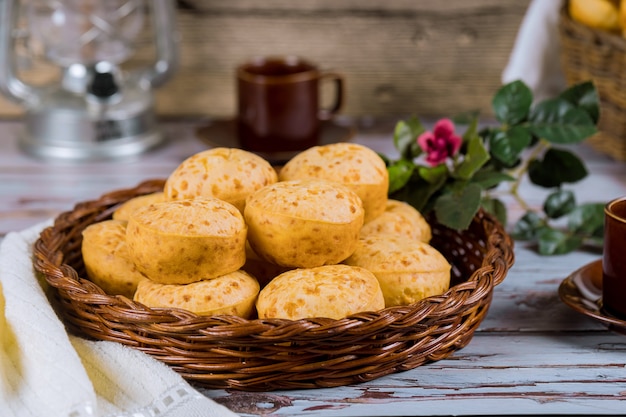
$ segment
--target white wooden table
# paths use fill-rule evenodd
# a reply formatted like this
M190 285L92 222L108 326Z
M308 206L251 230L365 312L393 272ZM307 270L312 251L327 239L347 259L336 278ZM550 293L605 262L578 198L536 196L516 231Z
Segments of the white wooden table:
M562 256L542 257L518 241L515 248L516 262L503 283L496 288L490 311L470 344L447 359L358 385L328 389L255 393L220 390L201 390L205 394L244 416L394 416L427 415L626 414L626 335L611 332L602 325L572 310L560 301L557 292L560 282L576 269L600 257L600 253L578 252ZM146 179L166 177L183 159L207 147L195 137L195 129L202 121L171 121L163 124L171 140L166 146L132 160L109 162L76 163L40 161L23 154L17 147L16 135L20 125L18 121L0 121L0 237L11 231L20 230L71 209L76 202L93 199L110 190L131 187ZM604 202L626 193L626 164L613 161L583 145L576 150L585 158L590 176L578 185L576 193L578 200ZM393 153L390 129L361 129L354 140L388 154ZM543 194L525 184L521 192L531 204L538 205L543 201ZM511 201L509 208L511 217L516 218L522 213Z

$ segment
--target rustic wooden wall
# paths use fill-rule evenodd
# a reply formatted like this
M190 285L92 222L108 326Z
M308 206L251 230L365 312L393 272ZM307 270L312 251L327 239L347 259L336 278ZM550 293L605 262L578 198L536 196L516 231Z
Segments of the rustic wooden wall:
M490 98L501 83L501 76L529 0L267 0L262 2L253 0L180 0L177 18L181 39L181 66L174 78L157 92L157 107L160 114L174 116L208 116L229 117L234 114L235 100L234 67L253 55L297 54L313 60L323 67L340 71L346 76L347 94L344 113L353 116L384 116L414 114L437 116L477 109L490 114ZM0 97L0 115L16 115L21 110ZM146 52L138 55L137 60L149 61L150 55Z

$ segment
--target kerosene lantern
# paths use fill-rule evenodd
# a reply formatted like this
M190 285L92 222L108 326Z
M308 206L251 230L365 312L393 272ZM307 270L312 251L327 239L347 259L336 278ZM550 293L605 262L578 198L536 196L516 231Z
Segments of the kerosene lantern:
M177 62L177 49L175 25L175 5L171 0L14 0L0 0L0 91L25 108L24 128L19 139L21 147L29 153L46 158L85 160L122 157L139 154L161 143L164 139L155 118L153 89L164 83L172 73ZM31 45L38 45L42 59L60 68L58 81L40 85L24 81L19 75L17 45L18 38L31 47L27 50L37 50ZM154 62L139 68L123 68L123 64L136 52L137 38L146 35L154 45L149 45L154 52Z

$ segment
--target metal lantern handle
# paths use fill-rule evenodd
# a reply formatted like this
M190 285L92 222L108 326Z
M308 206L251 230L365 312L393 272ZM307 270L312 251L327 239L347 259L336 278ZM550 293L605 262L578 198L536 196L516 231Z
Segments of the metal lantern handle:
M13 30L14 32L13 22L18 22L18 9L14 0L0 0L0 89L6 96L19 104L35 102L40 95L39 88L34 87L23 82L16 76L16 60L13 51Z
M152 15L155 41L157 53L156 60L152 68L145 71L143 78L147 79L153 87L157 87L166 82L175 71L178 64L178 47L177 47L179 35L176 26L175 18L176 14L175 3L173 0L154 0ZM165 30L158 30L158 28L170 28L171 31Z

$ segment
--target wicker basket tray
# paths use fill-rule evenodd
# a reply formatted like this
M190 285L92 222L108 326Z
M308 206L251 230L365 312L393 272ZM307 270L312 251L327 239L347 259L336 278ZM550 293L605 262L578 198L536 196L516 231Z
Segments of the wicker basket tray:
M559 26L559 33L561 44L561 63L568 85L592 80L596 86L600 103L599 133L591 137L587 141L592 147L618 160L626 161L626 39L618 34L611 33L591 28L573 20L568 13L568 2L566 1L560 13Z
M116 341L141 350L164 362L188 380L206 387L261 391L339 386L371 380L395 372L412 369L425 363L442 359L468 344L490 305L494 286L502 282L513 263L513 243L499 223L481 211L466 231L458 232L433 224L433 243L453 265L453 287L443 295L428 298L412 305L358 314L339 320L319 318L294 321L278 319L248 320L231 316L201 317L183 310L148 308L124 297L106 295L101 288L86 279L81 253L81 232L88 225L109 218L119 204L133 197L162 190L163 180L150 180L130 189L111 192L96 200L77 204L73 210L59 215L52 226L43 230L34 247L34 265L52 288L56 305L69 329L77 334L94 339Z

